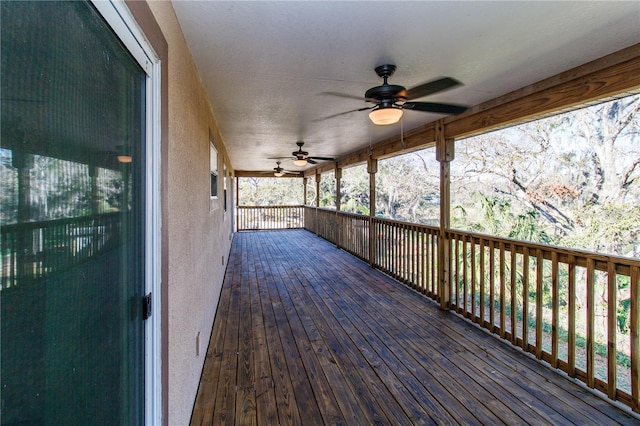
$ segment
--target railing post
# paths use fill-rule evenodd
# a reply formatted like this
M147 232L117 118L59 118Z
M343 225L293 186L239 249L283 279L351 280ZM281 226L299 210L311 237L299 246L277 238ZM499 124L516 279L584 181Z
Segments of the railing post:
M440 165L440 223L438 239L438 293L441 309L448 309L450 305L450 279L449 275L450 255L450 243L447 233L450 227L450 163L454 158L454 143L453 139L445 139L443 121L441 120L436 123L436 158Z
M342 169L339 167L337 161L335 164L335 171L334 173L336 185L335 196L336 196L335 201L336 212L335 216L335 231L336 233L335 238L337 247L342 247L342 219L339 214L341 207L341 187Z
M33 155L24 153L18 150L12 150L12 166L18 170L17 176L18 180L18 195L17 218L19 224L27 223L32 219L31 202L30 198L31 182L30 171L34 165L34 159ZM24 284L25 280L33 277L32 257L33 253L33 231L29 228L24 227L17 232L16 247L17 279L18 283Z
M341 209L341 186L342 172L342 168L339 168L337 162L335 165L335 172L336 192L335 190L336 198L335 203L336 211L340 211Z
M240 211L239 207L240 205L239 200L240 190L239 192L240 187L239 185L240 179L241 178L236 176L235 181L236 186L235 187L235 192L236 200L235 198L236 212L236 229L237 231L240 227Z
M307 189L308 179L309 178L305 177L303 179L303 205L307 205Z
M320 201L320 184L321 174L316 170L315 180L316 188L316 236L320 235L319 234L319 233L318 210Z
M376 199L375 176L378 170L377 158L375 159L370 156L367 163L367 169L369 176L369 199L370 203L369 208L369 262L372 267L375 265L376 259L377 241L375 223L373 219L375 217L376 207Z

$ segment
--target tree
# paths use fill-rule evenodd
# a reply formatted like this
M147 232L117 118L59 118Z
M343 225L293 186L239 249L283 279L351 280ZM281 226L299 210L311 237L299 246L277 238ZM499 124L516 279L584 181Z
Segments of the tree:
M452 164L452 185L455 201L466 213L465 219L481 227L487 206L474 205L469 201L480 199L469 195L476 193L498 204L510 205L512 217L530 217L541 230L529 234L544 238L535 241L567 245L577 248L627 255L638 252L638 221L622 219L638 217L637 205L640 198L640 147L637 141L640 122L640 97L634 96L609 102L504 130L461 141L456 145L456 159ZM503 236L511 235L513 228L492 230Z

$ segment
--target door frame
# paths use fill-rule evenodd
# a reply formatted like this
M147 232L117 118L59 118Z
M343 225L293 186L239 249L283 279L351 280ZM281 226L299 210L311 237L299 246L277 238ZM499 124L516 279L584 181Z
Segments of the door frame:
M161 293L161 128L161 65L160 58L143 32L124 1L118 0L101 1L97 0L90 0L91 2L144 71L146 75L145 112L146 116L145 191L145 294L151 294L152 311L150 317L145 322L145 340L144 356L145 368L144 401L145 425L163 425L162 364L161 320L162 316Z

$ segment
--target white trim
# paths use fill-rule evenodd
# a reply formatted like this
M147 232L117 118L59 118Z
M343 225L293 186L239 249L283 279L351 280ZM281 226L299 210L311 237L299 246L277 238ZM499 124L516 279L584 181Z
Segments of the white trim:
M91 0L94 5L142 68L147 75L146 85L146 162L145 245L145 293L152 292L152 315L145 323L145 425L162 425L162 404L161 313L164 308L161 304L161 193L160 183L161 157L161 66L158 56L124 2L120 0Z
M153 67L158 58L146 37L138 25L125 3L121 0L90 0L94 6L107 22L129 51L143 69L148 76L153 74Z

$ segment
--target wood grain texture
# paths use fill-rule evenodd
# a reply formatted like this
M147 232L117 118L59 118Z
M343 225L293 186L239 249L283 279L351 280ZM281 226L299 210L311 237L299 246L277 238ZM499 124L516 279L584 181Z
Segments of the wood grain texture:
M440 310L437 304L417 291L403 285L346 252L304 230L240 232L235 236L192 418L192 424L282 424L466 424L638 424L639 419L617 408L535 360L452 312Z

